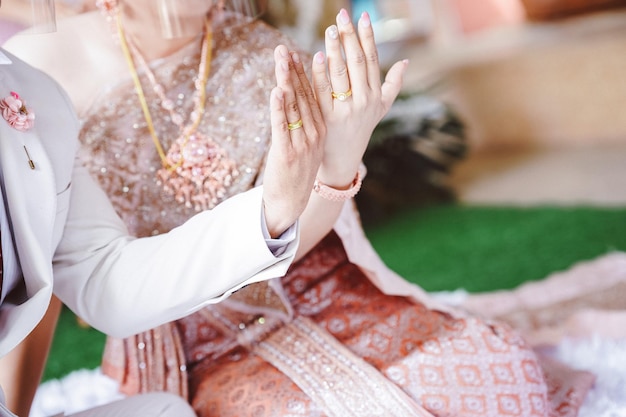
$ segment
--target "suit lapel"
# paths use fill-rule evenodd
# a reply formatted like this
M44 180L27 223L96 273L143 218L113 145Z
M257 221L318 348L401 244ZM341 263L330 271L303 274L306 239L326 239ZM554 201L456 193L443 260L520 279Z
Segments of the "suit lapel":
M0 162L3 173L7 200L8 212L12 224L16 247L22 271L26 278L27 293L29 297L44 287L51 286L52 235L53 231L56 199L54 179L52 168L35 130L24 132L20 132L10 127L4 120L0 118ZM24 146L35 164L35 169L31 169Z
M55 111L59 102L52 102L47 106L46 97L58 95L58 90L50 91L49 82L39 82L32 70L17 62L9 64L0 63L0 98L4 98L12 91L17 91L30 103L29 98L43 96L42 101L33 100L36 118L38 113L43 116L40 121L36 119L34 128L26 132L20 132L9 126L4 119L0 116L0 167L3 177L6 199L7 213L10 217L16 253L23 274L26 292L25 299L20 302L3 303L0 313L0 356L6 354L26 336L43 317L51 297L53 284L52 269L52 255L54 248L54 239L53 234L56 215L56 175L42 143L44 136L50 143L50 133L59 131L58 127L46 121L46 110L53 114L48 119L56 117ZM26 147L35 165L35 169L31 169L24 147ZM8 236L3 233L3 238Z

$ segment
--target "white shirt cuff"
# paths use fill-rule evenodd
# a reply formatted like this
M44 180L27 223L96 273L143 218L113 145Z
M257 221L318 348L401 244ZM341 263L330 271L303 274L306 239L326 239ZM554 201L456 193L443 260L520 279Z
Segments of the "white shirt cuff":
M294 241L297 235L297 227L298 223L297 221L293 224L277 238L271 238L267 226L263 209L262 208L261 218L263 235L269 250L271 251L273 255L277 257L282 255L285 251L288 245Z

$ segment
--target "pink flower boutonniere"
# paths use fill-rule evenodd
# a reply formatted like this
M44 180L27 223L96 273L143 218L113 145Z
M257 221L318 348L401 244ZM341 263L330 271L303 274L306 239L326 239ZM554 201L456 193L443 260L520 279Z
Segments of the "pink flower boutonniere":
M22 100L17 93L11 91L10 95L1 100L0 101L0 112L2 113L2 117L7 121L9 125L19 131L25 131L31 128L34 124L35 114L27 108Z

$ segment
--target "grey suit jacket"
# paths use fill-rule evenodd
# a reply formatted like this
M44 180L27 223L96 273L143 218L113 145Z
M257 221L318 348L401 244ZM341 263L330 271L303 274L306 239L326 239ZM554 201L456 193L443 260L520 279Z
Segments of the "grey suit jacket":
M0 98L6 97L11 91L17 92L35 114L35 126L27 132L18 132L0 117L0 166L4 175L8 209L13 226L14 240L25 283L23 294L0 305L0 357L16 346L42 318L53 292L78 315L103 332L120 337L128 336L189 314L208 304L216 302L248 283L282 276L292 262L298 243L298 228L295 224L295 237L277 257L269 250L262 229L262 191L259 187L230 199L211 210L200 213L178 228L165 235L142 239L131 238L105 195L83 168L75 163L78 123L68 98L53 80L0 49L0 53L12 60L11 64L0 65ZM35 165L35 169L29 168L24 145Z

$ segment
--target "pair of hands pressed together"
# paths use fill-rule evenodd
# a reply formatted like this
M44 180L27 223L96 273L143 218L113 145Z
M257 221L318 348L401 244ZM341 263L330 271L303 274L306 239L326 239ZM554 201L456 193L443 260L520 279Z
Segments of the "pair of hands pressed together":
M346 189L352 183L374 128L389 110L402 85L402 77L408 63L406 60L397 62L390 68L382 84L376 44L369 15L365 11L361 16L355 29L346 10L342 9L337 16L337 24L327 28L325 35L326 55L321 51L314 55L312 65L312 86L307 77L299 54L290 52L285 45L279 45L274 52L277 85L271 92L270 105L272 132L272 142L268 155L264 183L264 201L266 222L271 236L276 237L293 224L305 209L316 177L325 184L338 189ZM336 98L341 92L348 96L343 100ZM302 120L302 127L297 127L298 120Z

